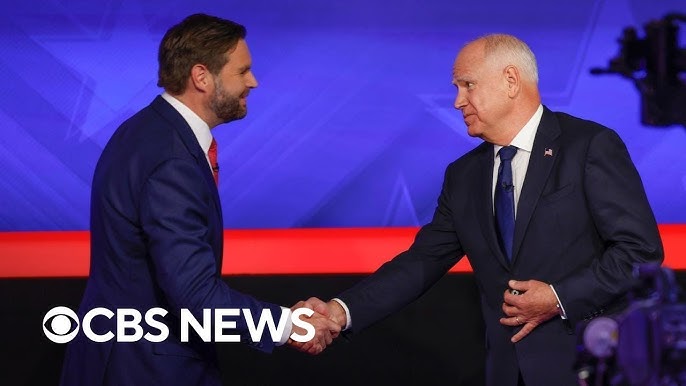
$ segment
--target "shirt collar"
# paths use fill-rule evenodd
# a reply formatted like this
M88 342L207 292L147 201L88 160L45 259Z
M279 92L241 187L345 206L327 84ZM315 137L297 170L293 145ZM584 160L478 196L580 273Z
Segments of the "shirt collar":
M209 126L194 112L190 108L165 91L161 96L164 99L181 115L191 128L196 138L204 153L207 154L213 138Z
M538 108L533 115L514 138L510 144L512 146L516 146L519 150L524 150L530 153L532 151L534 142L538 127L542 118L543 110L543 106L539 104ZM494 157L503 146L498 145L494 145Z

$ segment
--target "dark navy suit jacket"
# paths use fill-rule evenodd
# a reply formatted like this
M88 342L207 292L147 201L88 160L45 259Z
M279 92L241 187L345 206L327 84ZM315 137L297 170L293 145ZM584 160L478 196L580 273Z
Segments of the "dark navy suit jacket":
M228 308L248 308L257 318L263 309L270 309L277 321L281 314L281 307L259 301L229 288L222 280L220 273L223 248L223 224L219 196L206 158L191 129L179 113L161 97L157 97L152 103L122 124L110 139L97 164L92 187L91 218L91 265L86 291L79 310L80 317L95 307L104 307L114 311L119 308L135 308L143 313L156 306L169 311L163 322L169 326L170 335L164 342L152 343L144 339L134 343L110 341L105 343L92 343L81 333L67 348L62 377L62 385L221 385L214 343L205 343L196 337L186 344L180 341L178 316L182 308L189 309L198 321L202 321L203 309ZM244 318L236 318L237 328L224 334L241 334L242 340L262 350L269 351L275 346L267 332L260 342L250 343ZM94 319L94 331L102 333L110 331L116 334L115 321L101 316ZM159 334L143 322L144 331Z
M630 288L633 263L663 261L663 251L655 220L639 176L622 141L615 132L600 125L545 108L535 139L518 206L514 235L513 260L509 262L499 247L494 224L492 203L493 145L485 142L449 165L433 219L419 231L410 249L397 256L359 284L339 295L350 309L353 331L358 331L397 310L423 293L442 276L466 253L480 290L483 316L485 322L487 351L486 374L487 384L495 386L516 386L520 371L527 386L576 385L573 368L577 338L572 331L576 323L603 314ZM503 295L509 279L522 280L534 279L553 284L569 318L567 323L556 317L539 326L519 343L513 344L509 339L520 329L501 325Z

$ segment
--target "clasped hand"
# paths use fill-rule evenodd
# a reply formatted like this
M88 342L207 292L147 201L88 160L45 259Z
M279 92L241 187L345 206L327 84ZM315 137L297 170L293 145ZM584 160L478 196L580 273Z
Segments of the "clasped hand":
M295 304L290 310L293 311L299 308L308 308L315 312L309 317L305 317L301 316L300 319L312 325L315 329L315 334L314 338L307 342L297 342L289 338L287 344L300 351L313 355L319 354L332 343L335 338L339 336L341 330L345 325L345 312L339 304L334 301L325 302L315 297L313 297L305 301L301 301ZM305 330L293 324L293 332L303 335ZM341 311L343 314L341 323Z

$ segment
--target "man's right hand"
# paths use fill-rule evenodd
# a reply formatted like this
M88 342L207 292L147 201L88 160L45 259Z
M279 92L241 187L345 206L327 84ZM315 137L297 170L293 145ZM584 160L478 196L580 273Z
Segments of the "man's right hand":
M291 309L292 311L301 308L309 308L315 312L312 316L301 319L315 327L315 337L311 340L307 342L297 342L291 339L288 340L288 345L300 351L306 352L312 355L316 355L322 352L340 333L342 327L340 323L333 319L330 306L319 299L314 297L305 301L301 301L295 304ZM293 324L293 332L297 333L300 335L305 335L305 330ZM338 316L338 312L343 311L343 325L345 325L345 314L339 304L340 310L332 309Z

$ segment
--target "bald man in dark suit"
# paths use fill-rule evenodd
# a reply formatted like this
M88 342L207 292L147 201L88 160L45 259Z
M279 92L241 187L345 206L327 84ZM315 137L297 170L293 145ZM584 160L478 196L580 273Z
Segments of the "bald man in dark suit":
M470 262L480 291L487 346L486 379L491 386L542 386L577 385L573 367L577 339L573 330L580 321L588 320L616 308L631 286L632 268L637 263L662 262L663 250L656 223L639 176L622 141L614 131L595 123L552 111L541 105L535 56L524 42L510 35L490 35L468 43L458 54L453 70L453 81L458 91L454 106L462 112L469 135L482 138L484 142L448 166L438 204L432 220L420 230L410 248L385 264L369 277L325 304L333 318L349 332L356 332L398 310L424 293L465 254ZM324 308L324 302L312 306Z

